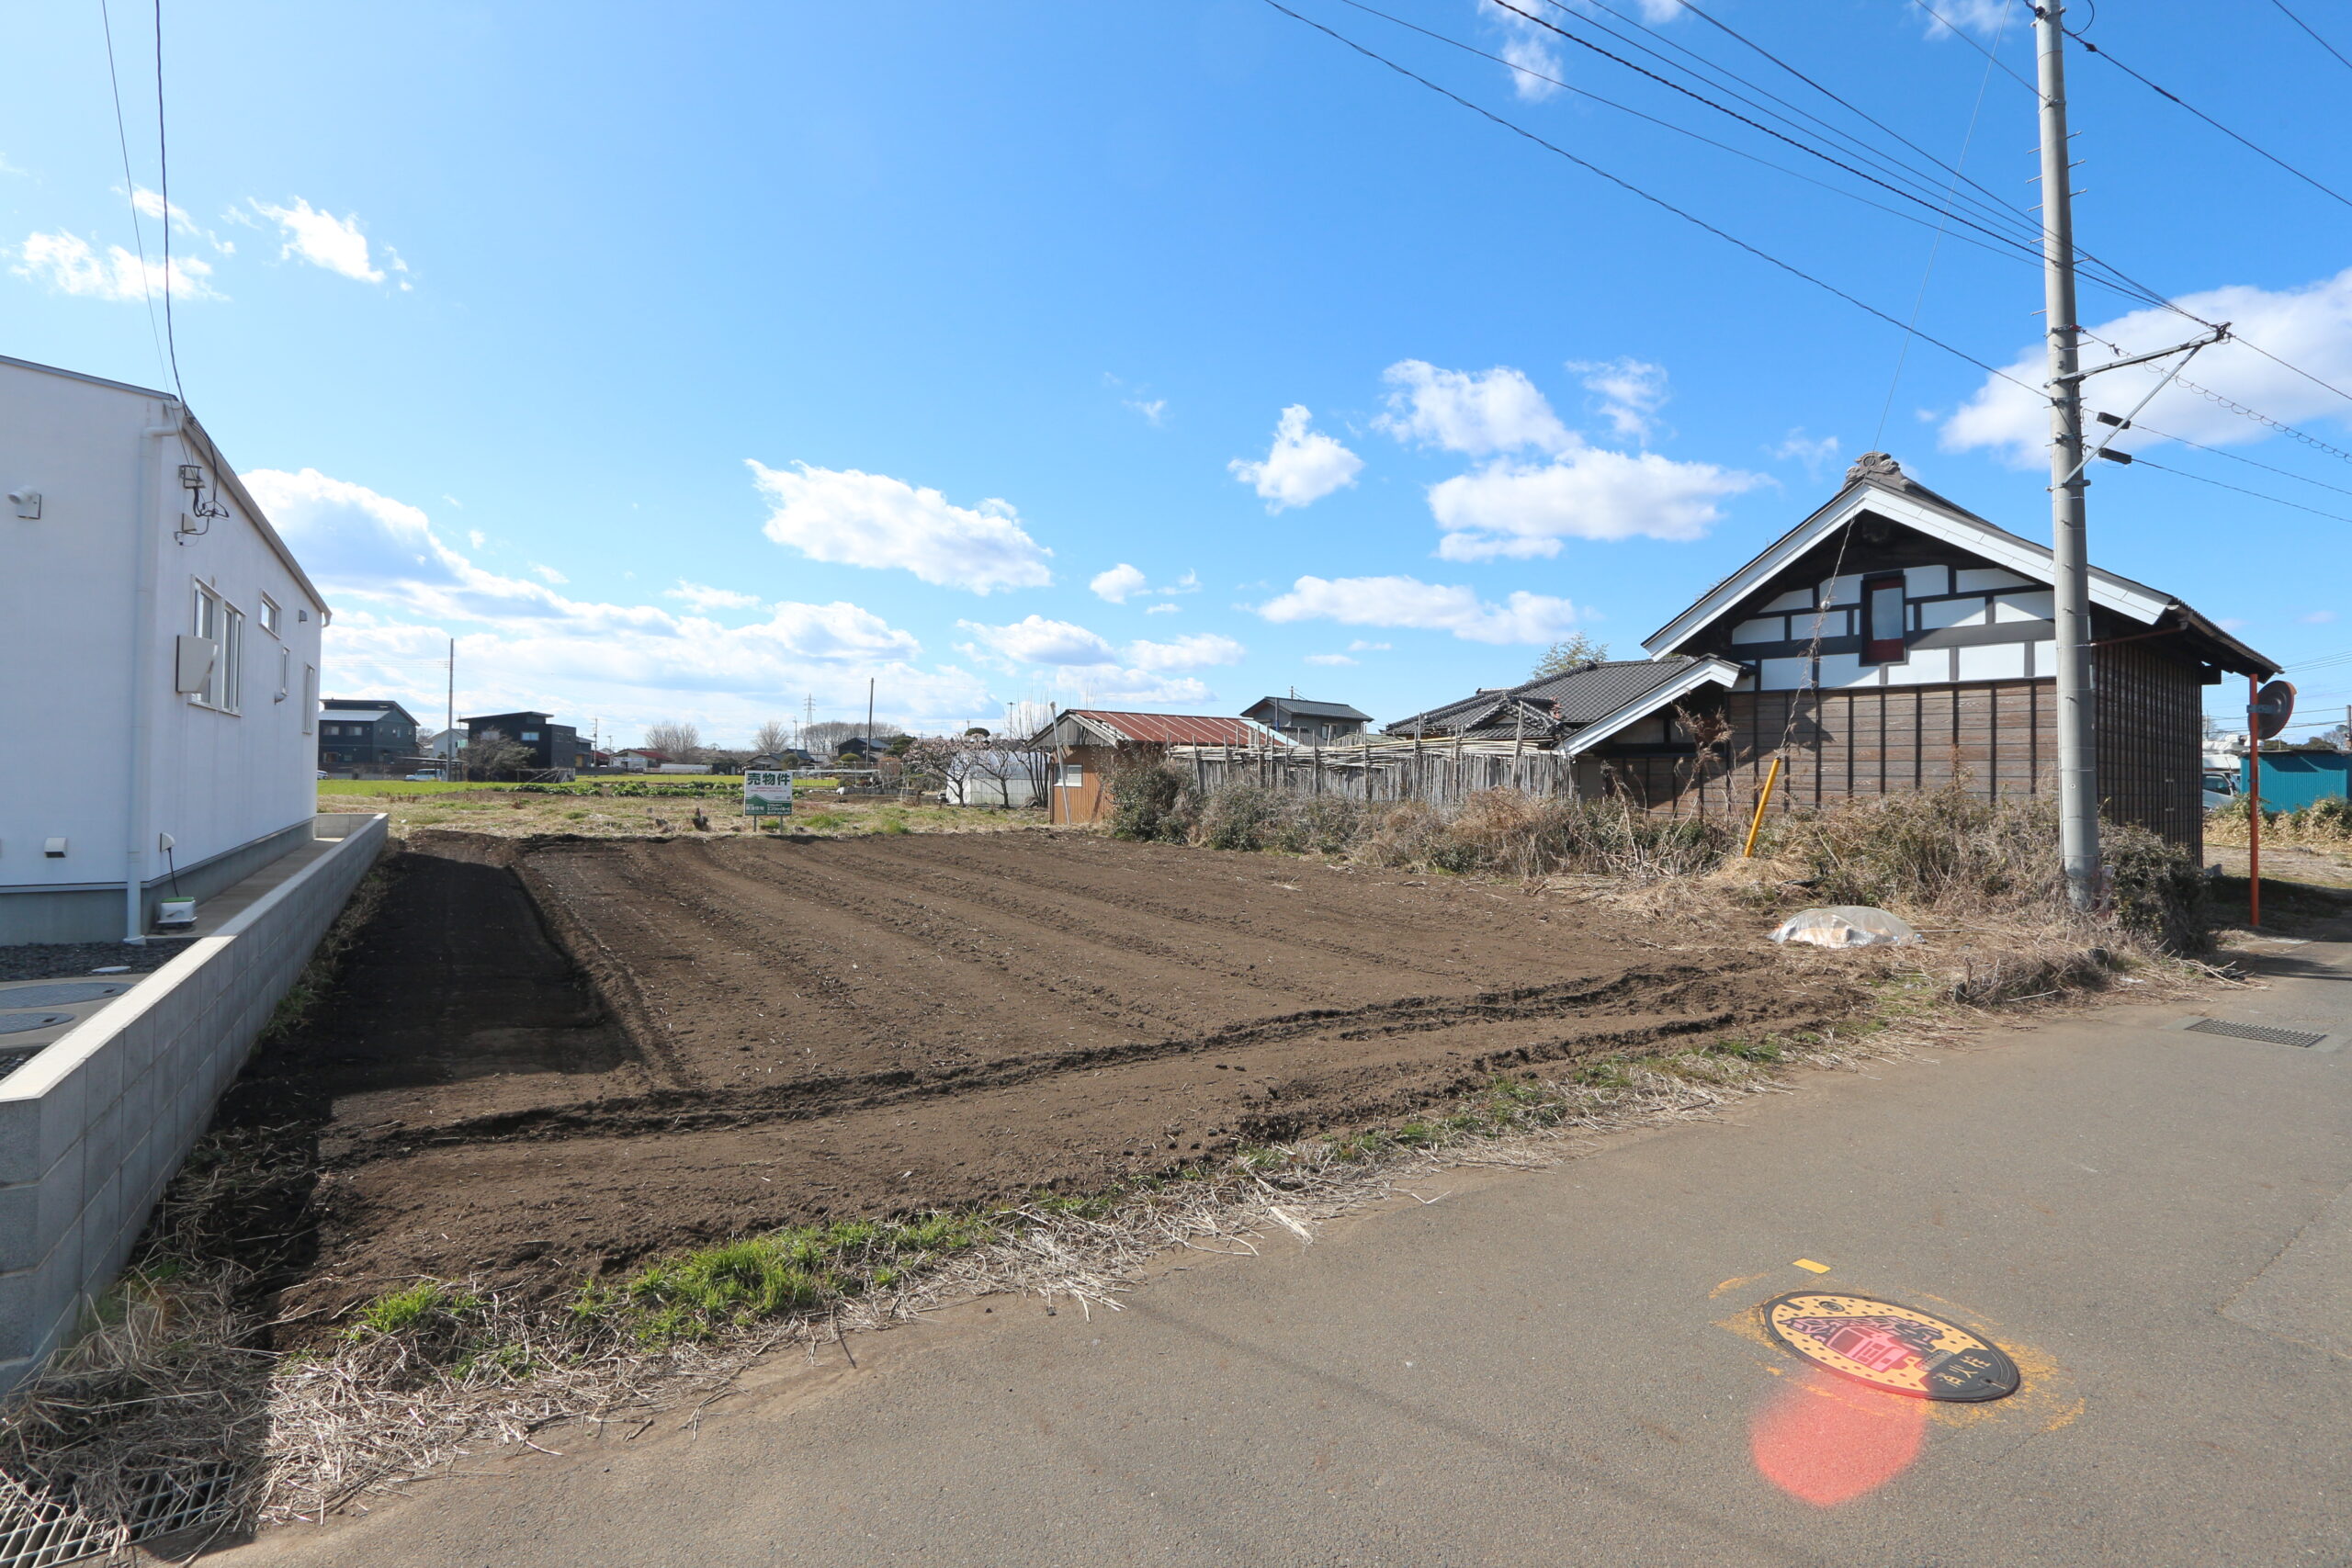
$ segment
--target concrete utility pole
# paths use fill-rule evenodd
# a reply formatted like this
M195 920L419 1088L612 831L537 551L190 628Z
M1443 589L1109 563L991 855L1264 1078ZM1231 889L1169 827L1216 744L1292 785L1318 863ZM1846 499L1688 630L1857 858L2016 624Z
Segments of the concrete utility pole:
M2063 4L2046 0L2034 10L2040 105L2041 212L2045 273L2045 324L2048 344L2055 618L2057 731L2063 863L2070 904L2080 910L2094 907L2101 892L2095 717L2091 674L2082 408L2063 45Z

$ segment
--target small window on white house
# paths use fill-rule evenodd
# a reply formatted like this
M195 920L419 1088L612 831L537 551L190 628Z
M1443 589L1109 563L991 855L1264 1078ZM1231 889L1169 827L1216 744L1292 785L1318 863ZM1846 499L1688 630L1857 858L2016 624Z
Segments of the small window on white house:
M281 610L277 604L267 595L262 594L260 618L262 628L272 637L280 636Z
M198 581L193 586L192 631L196 637L213 642L216 652L204 687L190 694L191 702L229 713L238 712L241 694L242 631L244 615L208 586Z

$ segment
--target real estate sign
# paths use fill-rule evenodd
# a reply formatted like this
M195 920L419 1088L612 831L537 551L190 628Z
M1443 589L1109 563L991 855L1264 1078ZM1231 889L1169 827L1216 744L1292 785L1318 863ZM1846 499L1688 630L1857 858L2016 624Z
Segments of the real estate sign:
M789 773L749 770L743 776L743 809L745 815L752 818L789 816L792 812L792 782Z

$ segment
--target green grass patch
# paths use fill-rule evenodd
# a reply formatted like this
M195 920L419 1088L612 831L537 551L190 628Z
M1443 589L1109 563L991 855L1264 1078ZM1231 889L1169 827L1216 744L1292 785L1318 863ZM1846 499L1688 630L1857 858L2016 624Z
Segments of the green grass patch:
M425 1280L378 1297L361 1308L350 1334L355 1337L368 1334L397 1335L450 1324L480 1304L476 1297L438 1281Z
M318 781L318 793L322 795L354 795L377 796L424 795L479 790L514 790L522 786L509 783L473 783L454 781L358 780L331 780Z

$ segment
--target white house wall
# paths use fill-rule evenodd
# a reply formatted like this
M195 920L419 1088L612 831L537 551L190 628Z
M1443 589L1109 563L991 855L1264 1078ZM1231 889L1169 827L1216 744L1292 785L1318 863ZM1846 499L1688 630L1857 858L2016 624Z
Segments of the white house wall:
M0 490L40 491L38 520L0 502L0 746L10 759L7 788L0 794L0 895L121 887L135 861L142 882L166 874L155 835L173 836L172 860L182 870L307 825L314 810L313 738L305 733L305 673L318 667L324 608L243 512L236 495L219 492L211 461L197 440L141 435L171 420L172 405L157 394L12 364L0 364ZM193 588L201 579L243 615L240 711L232 715L199 706L175 690L176 637L193 629ZM147 765L149 821L130 822L139 524L142 503L149 511L154 596L143 682L152 727ZM178 528L190 499L176 472L183 461L203 464L208 494L230 510L196 536ZM278 634L264 629L263 595L281 606ZM63 840L63 855L44 852L50 840Z

